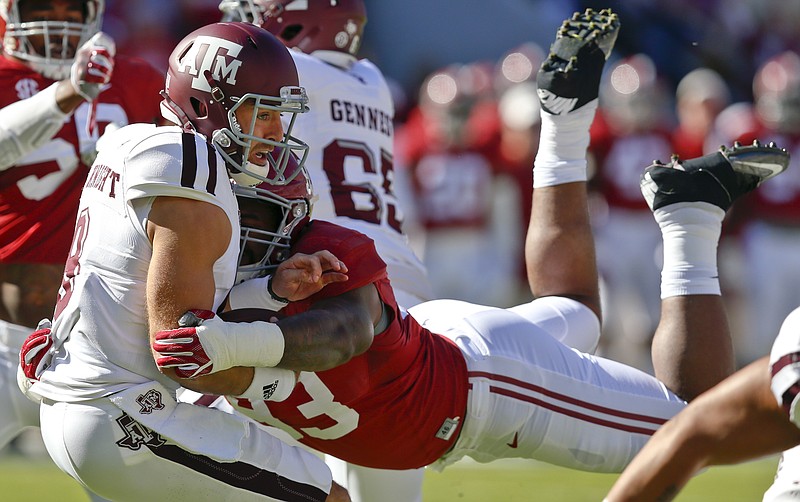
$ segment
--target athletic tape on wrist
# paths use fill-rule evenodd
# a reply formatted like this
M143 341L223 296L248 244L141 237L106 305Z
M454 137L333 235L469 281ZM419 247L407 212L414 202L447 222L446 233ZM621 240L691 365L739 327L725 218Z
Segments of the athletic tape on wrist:
M292 392L296 384L296 375L295 371L279 368L255 368L253 379L250 385L242 394L236 397L245 398L252 401L261 400L279 402L284 401Z
M281 361L285 347L285 341L281 328L276 324L264 321L246 322L226 322L217 317L205 320L196 328L196 332L206 353L213 364L216 372L236 366L257 367L273 367Z
M236 285L231 289L228 299L230 309L256 308L272 310L277 312L286 306L289 302L283 302L273 296L269 290L269 283L271 276L250 279Z

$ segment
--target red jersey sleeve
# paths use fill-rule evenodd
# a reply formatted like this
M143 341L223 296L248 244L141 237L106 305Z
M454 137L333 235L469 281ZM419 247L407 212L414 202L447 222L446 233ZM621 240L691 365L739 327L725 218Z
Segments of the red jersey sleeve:
M289 314L305 310L308 306L322 299L337 296L341 294L381 280L387 278L386 265L379 256L372 240L362 233L325 221L320 220L311 222L306 230L292 247L292 254L300 253L309 254L322 250L327 250L348 266L348 281L330 284L314 295L301 302L294 302L285 309Z

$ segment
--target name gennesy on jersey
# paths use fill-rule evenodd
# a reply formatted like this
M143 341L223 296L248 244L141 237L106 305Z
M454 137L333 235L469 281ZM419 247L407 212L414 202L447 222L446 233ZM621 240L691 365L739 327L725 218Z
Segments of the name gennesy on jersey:
M331 119L335 122L344 122L369 129L377 131L389 137L393 137L393 124L391 115L380 109L344 100L336 99L332 99L330 103L330 111Z

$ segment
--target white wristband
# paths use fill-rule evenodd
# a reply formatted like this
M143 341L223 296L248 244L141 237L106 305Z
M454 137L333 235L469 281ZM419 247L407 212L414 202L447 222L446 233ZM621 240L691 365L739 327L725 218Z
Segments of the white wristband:
M285 342L283 334L277 324L264 321L244 322L239 323L231 322L226 322L216 316L210 319L203 320L202 324L196 328L197 335L216 372L236 366L257 367L273 367L281 361L285 347Z
M247 308L255 308L272 310L277 312L286 306L288 303L277 300L270 293L268 288L270 276L266 276L247 280L234 286L231 290L228 297L228 302L231 310Z
M296 384L297 378L296 373L292 370L277 368L255 368L253 379L251 384L239 397L254 401L262 400L267 401L282 402L291 394Z

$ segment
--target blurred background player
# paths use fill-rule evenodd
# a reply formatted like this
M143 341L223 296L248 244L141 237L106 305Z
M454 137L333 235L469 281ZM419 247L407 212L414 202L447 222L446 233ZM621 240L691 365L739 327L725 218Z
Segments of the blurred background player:
M95 153L95 144L109 124L119 127L132 122L154 122L159 114L159 92L163 87L163 75L143 62L115 54L114 41L100 31L104 7L104 0L5 0L0 3L0 14L6 25L0 62L0 245L0 280L2 287L0 310L0 449L27 427L39 425L38 406L26 399L16 387L16 373L21 343L42 318L51 318L72 236L79 196Z
M495 174L492 160L486 151L499 137L499 119L493 85L493 66L484 62L451 65L433 72L421 84L418 102L398 136L398 149L411 175L419 221L425 229L423 257L437 298L451 298L477 303L504 306L513 304L522 237L519 207L525 206L519 193L505 185ZM481 281L476 281L466 270L481 270ZM527 109L535 115L538 109Z
M711 134L716 120L719 115L731 102L731 92L723 78L715 70L708 68L696 68L683 77L677 85L675 99L675 108L677 123L671 133L672 152L683 158L693 158L701 156L716 149L722 144L730 144L734 138L730 138L727 142L708 144L707 140Z
M333 222L361 232L371 238L385 263L399 304L407 309L433 297L424 266L414 253L403 230L404 214L395 191L394 150L394 106L390 90L380 70L368 60L357 57L367 16L363 0L341 0L336 2L279 0L223 0L219 6L225 20L240 20L254 23L268 30L291 48L301 85L307 89L310 112L298 117L293 130L294 135L310 145L306 166L318 198L314 205L314 218ZM422 469L407 471L383 471L356 466L327 457L336 481L349 489L353 501L393 500L405 502L421 500Z
M753 82L753 91L756 129L736 139L748 143L755 137L777 142L788 150L792 156L792 165L780 182L748 196L738 211L746 286L743 290L749 315L747 334L739 343L739 361L742 365L758 359L768 351L783 320L797 305L800 294L800 214L800 58L796 52L785 51L767 60L756 72Z
M648 354L651 336L659 318L658 280L660 267L661 234L640 194L638 180L643 168L655 159L668 160L672 152L669 135L671 115L667 90L651 58L641 53L617 61L608 70L601 86L600 109L593 125L590 152L594 159L596 171L591 183L604 204L595 206L592 218L597 244L598 265L603 282L603 296L606 304L604 330L600 351L604 355L645 370L652 369Z

